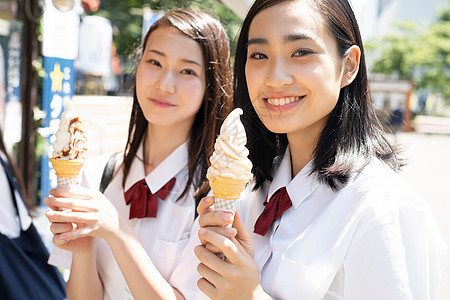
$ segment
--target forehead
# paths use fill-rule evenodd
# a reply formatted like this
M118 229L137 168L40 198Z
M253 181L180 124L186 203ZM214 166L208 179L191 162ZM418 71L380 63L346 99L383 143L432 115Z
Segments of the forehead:
M177 29L171 26L164 26L154 30L150 35L145 46L145 51L152 49L160 50L165 52L167 54L176 54L180 56L194 56L201 59L203 57L201 48L199 44L195 41Z
M263 10L256 15L252 21L249 30L249 39L257 37L260 35L270 35L282 37L289 34L308 33L314 36L321 38L328 33L322 16L308 3L309 1L300 0L298 1L286 1Z

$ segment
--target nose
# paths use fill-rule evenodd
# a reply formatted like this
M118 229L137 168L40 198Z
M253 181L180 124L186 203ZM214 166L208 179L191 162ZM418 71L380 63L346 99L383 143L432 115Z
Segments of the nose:
M277 87L281 87L293 83L294 78L290 72L290 70L288 64L281 59L278 59L273 61L268 71L269 71L267 76L266 79L266 85L276 88Z
M167 70L169 71L162 72L159 77L155 84L156 88L157 88L162 91L173 94L174 93L175 93L176 88L175 80L174 76L171 71Z

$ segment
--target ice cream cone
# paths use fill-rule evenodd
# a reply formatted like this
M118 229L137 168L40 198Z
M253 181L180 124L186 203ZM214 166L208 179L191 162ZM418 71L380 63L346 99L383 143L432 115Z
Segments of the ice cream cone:
M207 175L208 181L209 179L210 186L213 192L213 195L218 198L230 200L234 200L238 199L241 193L244 189L246 184L247 184L248 180L241 180L233 179L229 178L219 177L218 178Z
M77 177L85 161L84 159L72 160L64 160L60 159L50 158L50 162L51 162L56 172L57 178L57 183L58 187L69 186L76 184Z
M226 211L234 213L236 209L237 200L244 189L248 181L246 180L238 180L229 178L225 178L221 177L217 178L207 175L215 200L214 209L217 211Z

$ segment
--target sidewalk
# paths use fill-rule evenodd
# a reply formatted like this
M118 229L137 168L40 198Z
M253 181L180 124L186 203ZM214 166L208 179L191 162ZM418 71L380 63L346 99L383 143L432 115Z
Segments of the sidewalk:
M450 176L450 135L438 134L406 133L400 133L397 138L400 143L403 144L404 156L407 160L407 164L401 174L416 190L429 203L448 248L450 248ZM441 282L440 293L437 300L446 300L450 299L450 255L448 252L446 264Z

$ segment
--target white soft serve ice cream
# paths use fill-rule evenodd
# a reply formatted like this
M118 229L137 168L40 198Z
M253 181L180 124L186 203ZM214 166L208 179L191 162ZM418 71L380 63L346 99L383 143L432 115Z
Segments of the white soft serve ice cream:
M83 122L79 114L75 111L74 106L72 101L68 99L63 99L67 107L61 117L59 128L56 134L56 139L53 145L53 158L67 160L86 159L86 154L87 148Z
M227 178L235 180L239 180L250 181L252 177L251 168L252 170L252 163L247 157L249 153L248 149L245 146L247 142L247 139L244 127L240 120L240 117L243 113L242 109L236 108L229 114L221 126L220 135L217 137L214 148L215 150L210 159L211 164L207 172L208 178Z

